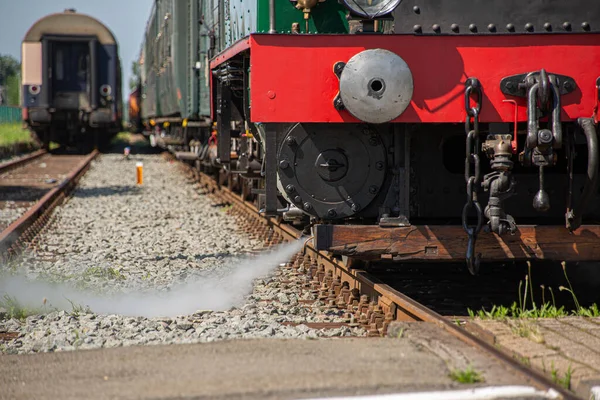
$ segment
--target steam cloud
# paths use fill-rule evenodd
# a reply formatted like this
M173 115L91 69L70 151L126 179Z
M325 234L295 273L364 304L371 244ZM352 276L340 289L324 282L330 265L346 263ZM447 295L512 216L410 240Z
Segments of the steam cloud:
M13 297L23 306L31 308L40 308L44 297L52 307L69 311L73 304L88 306L93 312L101 314L118 314L128 316L159 317L174 317L180 315L188 315L200 310L220 311L239 305L252 290L253 281L274 271L279 264L287 262L292 256L302 248L302 241L296 241L278 246L274 251L256 257L239 260L235 265L226 265L228 274L224 276L198 278L190 282L173 286L169 292L153 291L149 293L131 293L105 297L85 292L64 284L53 284L42 281L31 281L21 275L5 276L0 277L0 298L6 295Z

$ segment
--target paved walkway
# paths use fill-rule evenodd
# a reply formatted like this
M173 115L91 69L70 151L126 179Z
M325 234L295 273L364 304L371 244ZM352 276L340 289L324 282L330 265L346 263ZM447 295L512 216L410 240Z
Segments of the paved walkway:
M594 386L600 386L600 318L565 317L556 319L489 321L474 320L476 324L489 331L495 336L495 342L512 352L523 362L545 372L553 378L566 382L570 381L571 389L586 399L590 397L590 392Z
M108 398L115 399L146 398L158 399L191 398L225 398L274 399L324 397L346 395L364 395L437 390L465 390L493 386L528 386L494 361L475 353L473 349L434 329L420 331L416 326L397 331L396 338L372 339L282 340L273 339L255 340L236 340L190 345L146 346L27 355L0 355L0 399L57 399ZM458 383L449 378L449 370L469 363L485 377L485 382L475 385ZM461 398L465 392L459 392Z

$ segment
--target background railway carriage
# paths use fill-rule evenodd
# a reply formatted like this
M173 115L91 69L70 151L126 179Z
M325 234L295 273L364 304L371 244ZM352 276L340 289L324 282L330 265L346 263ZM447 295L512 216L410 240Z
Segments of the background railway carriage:
M22 79L23 119L46 147L52 141L66 145L86 146L107 143L121 128L122 101L121 88L121 68L116 39L107 27L97 20L89 16L77 13L73 9L66 12L49 15L37 21L26 34L22 44Z
M128 125L129 131L133 133L142 133L143 129L141 118L140 105L141 107L141 87L137 86L130 94L128 100L128 116L129 120Z
M469 270L476 274L480 261L537 259L575 261L600 259L597 124L600 78L600 3L590 0L532 0L524 7L516 1L452 0L311 0L173 1L157 0L149 23L144 48L143 115L164 138L163 143L185 151L180 153L259 203L262 212L311 227L318 248L364 260L444 261L465 260Z

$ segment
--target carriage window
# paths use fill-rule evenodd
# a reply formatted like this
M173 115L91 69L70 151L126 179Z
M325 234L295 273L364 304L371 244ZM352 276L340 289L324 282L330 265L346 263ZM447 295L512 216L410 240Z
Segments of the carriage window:
M77 72L78 76L78 80L81 82L85 81L87 77L87 61L88 55L86 54L80 54L78 62L78 68Z
M55 54L56 60L56 79L59 80L63 80L64 78L64 59L62 50L57 50Z

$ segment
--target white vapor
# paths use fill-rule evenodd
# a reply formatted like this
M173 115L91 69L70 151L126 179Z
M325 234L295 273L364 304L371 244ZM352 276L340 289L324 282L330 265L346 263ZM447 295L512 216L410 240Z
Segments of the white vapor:
M8 295L16 299L21 305L31 308L40 308L44 298L54 308L70 310L73 304L87 306L94 312L100 314L118 314L128 316L159 317L172 317L192 314L199 310L211 310L216 311L225 310L241 304L246 296L251 293L253 281L274 271L278 265L286 262L302 248L303 241L297 241L280 245L272 251L255 257L238 260L236 264L224 266L229 273L215 277L202 277L187 283L173 286L166 292L134 293L120 294L109 297L88 293L64 284L54 284L42 281L31 281L21 275L5 276L0 277L0 298Z

